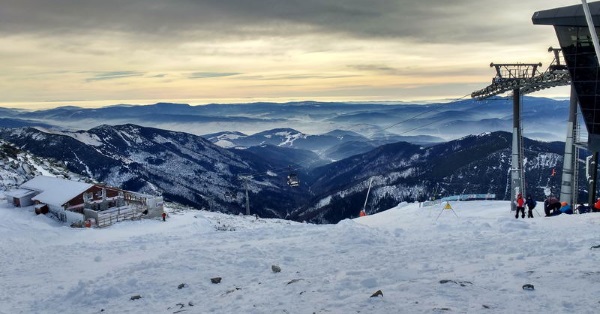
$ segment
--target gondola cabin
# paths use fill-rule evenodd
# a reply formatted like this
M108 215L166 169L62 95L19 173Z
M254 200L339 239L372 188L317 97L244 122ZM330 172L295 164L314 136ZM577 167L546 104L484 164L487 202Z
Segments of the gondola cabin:
M290 173L287 178L287 184L291 187L298 187L299 185L299 180L297 174L293 173Z

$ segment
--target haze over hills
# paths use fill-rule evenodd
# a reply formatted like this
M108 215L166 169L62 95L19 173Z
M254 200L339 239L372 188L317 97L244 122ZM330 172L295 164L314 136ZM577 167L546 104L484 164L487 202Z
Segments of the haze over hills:
M0 127L6 127L19 121L28 125L34 123L78 130L86 129L105 124L112 125L133 124L201 135L223 132L240 132L248 136L271 129L290 128L307 135L323 135L335 130L350 131L372 140L389 139L393 142L395 137L416 137L414 141L433 143L456 139L467 135L499 130L512 131L512 102L508 98L485 101L463 100L447 103L421 104L397 104L318 102L223 104L197 105L161 103L150 105L119 105L97 108L60 107L55 109L32 111L3 109L2 114L6 120L0 122ZM566 118L568 111L568 101L531 97L524 97L522 102L524 135L536 139L548 141L563 140L566 133ZM410 138L399 139L413 142Z
M225 148L248 148L269 145L312 151L322 158L332 161L343 159L359 153L364 153L378 146L391 143L403 141L417 144L428 145L444 141L440 138L425 135L415 136L404 136L389 134L388 136L371 139L352 131L334 130L324 134L313 135L305 134L292 128L281 128L261 132L251 135L247 135L240 132L220 132L213 134L208 134L203 136L215 144Z

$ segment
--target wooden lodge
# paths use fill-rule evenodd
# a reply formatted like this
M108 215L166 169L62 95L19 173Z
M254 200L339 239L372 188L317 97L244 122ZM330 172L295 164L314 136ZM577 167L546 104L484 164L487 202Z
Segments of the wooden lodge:
M163 201L162 197L147 195L98 184L79 182L48 176L39 176L22 184L19 188L6 193L8 202L18 207L22 207L34 205L36 213L41 214L50 213L59 220L74 225L92 225L102 227L124 220L159 217L163 211Z

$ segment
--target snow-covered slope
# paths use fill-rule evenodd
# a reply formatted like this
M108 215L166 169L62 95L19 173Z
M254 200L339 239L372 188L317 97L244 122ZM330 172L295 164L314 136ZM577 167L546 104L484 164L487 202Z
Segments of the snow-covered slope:
M18 187L23 183L39 175L62 177L78 181L85 180L78 175L70 172L57 162L43 158L38 157L23 151L0 139L0 191L13 189Z
M451 205L457 216L441 207L419 208L417 204L403 204L382 213L353 220L344 220L335 225L317 225L196 211L171 212L166 222L151 220L124 222L105 229L70 229L42 216L35 216L30 208L10 208L0 199L0 269L0 313L355 313L596 313L600 291L599 279L600 249L591 248L600 244L597 234L600 218L599 214L565 215L551 218L515 219L505 201L456 202ZM214 277L223 277L219 284L210 283ZM523 290L525 284L532 284L535 290ZM280 266L281 272L273 273L272 265ZM384 296L370 298L379 289Z
M271 210L275 205L286 204L292 207L285 178L285 172L281 171L275 176L265 175L267 170L274 169L259 156L245 152L243 157L235 151L226 150L214 145L201 137L186 133L169 131L132 125L112 126L105 125L85 131L66 131L42 130L33 128L0 130L0 137L4 136L8 140L16 147L25 150L34 155L60 161L72 171L106 184L128 190L150 194L162 194L166 201L177 202L199 208L209 208L214 211L236 213L244 209L244 184L239 178L239 174L253 174L253 178L248 181L248 188L253 198L252 211L264 217L283 217L284 213L278 213ZM255 204L262 204L259 209Z

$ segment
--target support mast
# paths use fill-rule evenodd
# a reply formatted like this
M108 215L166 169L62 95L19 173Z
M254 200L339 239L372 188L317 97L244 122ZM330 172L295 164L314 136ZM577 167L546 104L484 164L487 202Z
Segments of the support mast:
M577 96L574 87L571 85L569 118L567 125L567 135L565 143L565 151L563 159L563 167L561 183L560 200L568 203L574 205L572 201L576 199L573 194L575 192L573 189L575 176L574 175L575 163L576 161L574 157L575 143L574 136L577 125Z

